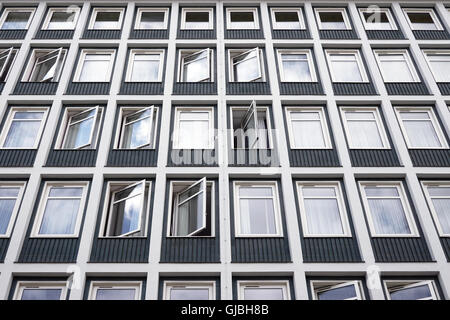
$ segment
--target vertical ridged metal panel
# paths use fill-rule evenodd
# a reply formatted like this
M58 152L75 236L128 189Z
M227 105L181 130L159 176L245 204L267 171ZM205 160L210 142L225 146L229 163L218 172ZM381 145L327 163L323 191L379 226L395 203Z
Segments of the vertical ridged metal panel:
M217 82L174 82L173 89L173 94L176 95L213 95L217 94Z
M308 30L272 30L272 38L275 39L311 39L311 36Z
M163 95L164 91L164 84L161 82L122 82L119 94L122 95Z
M120 39L122 30L85 30L83 34L82 39Z
M409 153L414 166L417 167L450 167L450 149L409 149Z
M68 86L65 94L68 95L108 95L110 91L110 82L70 82Z
M279 82L280 95L322 95L324 94L322 86L320 82Z
M291 166L296 167L339 167L340 165L339 157L336 149L289 149L289 157Z
M449 33L445 30L412 30L412 31L414 35L417 40L446 40L450 39L450 37Z
M357 33L353 30L319 30L319 34L321 39L330 39L334 40L345 39L358 39L358 37Z
M168 39L169 37L169 32L167 29L155 30L150 30L132 29L129 38L132 39Z
M36 149L0 149L0 167L33 167L37 151Z
M220 277L202 276L182 276L178 277L159 277L158 298L160 300L164 300L164 282L167 281L214 281L215 283L215 287L216 291L215 296L216 300L221 300L221 286Z
M226 87L226 94L229 95L271 95L270 84L267 82L227 82Z
M351 161L353 167L396 167L400 166L400 162L396 153L394 149L349 149L349 153Z
M264 35L262 31L263 30L225 30L225 39L264 39Z
M10 240L9 238L0 238L0 263L3 263L7 252Z
M158 153L158 149L148 149L128 150L114 149L110 150L107 162L107 166L112 167L155 167L157 164Z
M439 82L437 83L436 83L439 88L440 91L442 95L450 95L450 82Z
M214 29L212 30L178 30L177 33L177 39L216 39L216 30Z
M3 91L3 87L4 89L5 82L0 82L0 95Z
M168 166L172 166L174 167L179 166L183 167L202 166L218 166L218 158L217 149L185 149L171 149L170 147L168 158Z
M229 166L235 167L244 166L255 166L259 167L270 166L279 166L280 164L277 150L275 148L273 149L229 149Z
M374 86L371 82L365 83L355 83L337 82L333 82L332 84L335 96L336 95L377 95L377 92Z
M46 164L47 167L95 167L97 156L97 149L87 150L72 150L56 149L52 149L49 153Z
M89 300L89 295L92 281L93 282L97 282L95 281L104 282L129 282L140 281L141 283L141 287L140 298L137 300L145 300L146 290L147 279L144 277L132 277L121 275L123 276L117 277L87 277L86 279L86 283L84 286L84 290L83 299L85 300Z
M38 30L34 38L37 39L72 39L74 34L74 30Z
M400 40L405 39L405 38L401 30L366 30L366 34L369 40Z
M0 30L0 39L5 40L15 40L24 39L26 35L28 30Z
M295 287L293 282L293 278L289 276L264 276L263 279L259 276L233 276L232 281L233 279L232 284L233 300L238 300L238 281L288 281L289 285L290 296L290 300L295 300Z
M412 238L408 237L377 237L372 239L372 244L376 262L431 262L433 261L425 240L423 237Z
M450 262L450 237L441 237L440 240L448 262Z
M76 263L79 245L79 238L25 238L20 255L18 259L18 263Z
M429 92L426 86L423 82L403 82L401 83L385 83L385 86L387 91L389 95L429 95Z
M13 93L15 95L54 95L56 92L59 82L18 82L15 87Z
M362 262L357 241L355 237L326 237L320 238L316 237L312 238L306 238L302 237L301 241L303 257L303 262L308 263L338 263L347 262L351 263L356 262Z

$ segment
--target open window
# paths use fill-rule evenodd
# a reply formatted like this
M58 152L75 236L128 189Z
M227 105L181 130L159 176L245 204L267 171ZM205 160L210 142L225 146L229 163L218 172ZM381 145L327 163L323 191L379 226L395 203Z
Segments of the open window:
M229 76L230 82L261 82L265 81L264 78L262 55L261 49L257 48L254 48L249 50L241 49L229 49Z
M169 8L160 8L146 7L138 8L136 18L134 29L139 30L165 30L168 26L168 22Z
M11 233L14 224L15 218L19 209L25 185L25 183L13 182L6 182L0 182L0 238L9 237Z
M432 215L436 226L440 236L443 237L450 237L450 181L426 181L422 183L422 184L430 209Z
M0 18L0 30L26 30L29 26L36 9L34 8L19 7L15 8L11 7L7 7L3 10L3 14Z
M212 107L175 107L175 116L173 138L173 149L213 149L215 136L214 127L214 112Z
M0 51L0 82L6 82L14 61L17 54L18 50L12 47L11 48L3 50Z
M183 49L179 50L179 65L178 82L212 82L213 76L212 49L208 48L207 49L195 50L191 50Z
M359 8L359 11L365 30L396 30L398 29L390 9L386 7L387 8L381 8L377 6L370 6L366 8Z
M384 284L388 299L391 300L439 300L439 296L436 287L435 282L432 280L416 281L418 280L385 280Z
M315 281L311 281L311 288L312 292L313 300L364 300L364 295L363 293L361 281L338 281L319 280Z
M226 8L227 29L259 29L258 12L257 8Z
M247 280L245 281L237 281L238 291L238 299L241 300L291 300L290 296L289 281L281 281L275 280L271 281L257 280Z
M92 281L91 284L89 294L89 300L112 300L116 301L123 300L140 300L142 288L142 281Z
M129 58L126 75L125 82L161 82L163 73L164 50L144 49L131 49L129 54Z
M346 11L345 8L315 8L315 13L318 24L320 30L351 30L351 24Z
M432 8L403 8L405 15L410 26L412 30L443 30L442 24L440 22L435 12Z
M182 8L181 15L181 23L180 30L206 30L213 29L213 12L214 12L213 8Z
M98 7L93 9L90 21L87 29L94 30L117 30L121 29L123 17L125 10L124 8L102 8Z
M114 61L115 53L114 49L107 50L103 49L82 49L77 67L75 73L73 81L76 82L109 82L111 77Z
M57 7L49 8L45 19L42 26L42 30L74 30L77 22L80 11L80 7L70 6L71 7L61 8Z
M164 296L164 300L215 300L215 290L216 290L214 281L183 281L164 281L164 286L163 290Z
M66 281L18 281L16 287L14 296L14 300L65 300L67 295L68 288L67 287Z
M302 8L291 8L287 7L285 8L271 8L270 10L272 22L272 26L274 30L298 30L305 29L305 26L302 14Z
M121 107L120 112L120 125L117 127L118 133L115 144L115 149L154 149L156 140L156 128L158 108L152 105L148 107Z
M57 82L60 76L64 62L67 50L61 47L61 48L55 50L51 49L34 49L30 57L30 60L22 78L22 82Z

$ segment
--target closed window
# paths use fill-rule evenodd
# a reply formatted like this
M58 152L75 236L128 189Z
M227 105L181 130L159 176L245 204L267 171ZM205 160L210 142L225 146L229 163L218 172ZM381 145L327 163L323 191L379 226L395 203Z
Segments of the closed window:
M286 118L291 149L328 149L332 148L330 135L323 107L286 107Z
M313 300L364 300L364 294L363 294L361 281L338 281L318 280L310 281L311 287Z
M197 108L185 107L175 107L175 115L173 139L173 149L214 149L214 139L215 135L214 132L213 108L201 107Z
M347 139L350 149L386 149L390 147L382 120L378 108L364 108L342 107L340 110Z
M237 281L238 291L238 299L241 300L291 300L290 296L289 281L261 281Z
M22 82L58 82L61 74L67 50L62 47L58 49L34 49L31 54L29 62L27 67L22 78Z
M83 49L81 52L79 62L75 74L74 78L74 82L109 82L111 77L115 54L115 50L107 50L87 49Z
M33 228L32 237L78 237L87 193L88 183L84 182L46 182L44 186Z
M39 281L18 281L17 284L14 296L14 300L66 300L67 292L67 286L65 281L53 281L49 282Z
M229 76L230 82L260 82L265 81L264 72L262 53L261 49L255 48L250 50L228 49L229 59Z
M141 292L142 282L138 281L134 281L130 282L126 281L116 281L112 282L106 281L92 281L91 283L89 295L89 300L140 300Z
M80 8L72 6L65 8L49 8L45 19L42 26L42 30L73 30L75 29L78 18L80 12Z
M314 8L316 17L319 27L319 29L324 30L351 30L351 25L348 17L345 8Z
M418 281L410 280L406 281L398 280L385 280L384 283L385 288L389 300L439 300L439 296L434 282L433 280Z
M405 236L409 237L414 236L418 236L417 227L416 227L412 211L407 198L402 183L395 182L389 183L390 182L382 183L360 182L360 186L363 202L366 212L369 226L372 236L377 237L377 236L386 237L397 236L395 237Z
M208 48L199 50L183 49L179 50L179 63L178 82L213 82L213 50Z
M303 233L305 237L314 237L351 236L346 209L344 203L343 196L339 182L320 183L306 182L297 182L297 188L300 204L300 213L302 220Z
M441 182L438 181L434 182L433 181L429 182L428 181L423 183L423 187L425 192L426 197L428 201L431 212L440 235L446 237L450 237L450 182L447 181Z
M359 50L334 50L329 49L325 50L331 75L332 81L335 82L367 82L369 81Z
M259 29L258 11L257 8L226 8L227 29Z
M412 30L444 30L435 12L432 8L404 8L403 10L410 26Z
M271 8L270 11L271 12L272 26L274 30L296 30L305 29L305 26L302 14L302 8Z
M280 76L282 82L315 82L317 81L314 64L312 57L311 51L309 49L303 50L296 50L280 49L276 51L280 68Z
M123 8L94 8L92 12L91 18L89 24L88 29L93 30L120 30L121 28L124 13L125 9Z
M164 294L164 300L216 300L215 289L215 282L211 281L164 281L164 286L163 290Z
M420 82L419 76L407 50L373 50L378 63L384 82Z
M158 116L159 108L154 106L144 107L124 107L120 108L119 122L115 144L115 149L154 149L156 142L156 127Z
M182 8L181 16L181 30L204 30L213 29L213 8Z
M24 30L28 29L35 11L35 8L27 8L5 8L2 15L0 19L0 30Z
M396 30L398 29L391 12L390 8L381 8L377 6L370 6L367 8L359 8L359 12L364 26L366 30Z
M235 234L238 237L281 237L283 234L281 223L281 216L277 184L273 182L234 182Z
M408 148L413 149L448 148L446 137L440 126L437 118L433 110L433 108L429 107L422 108L418 107L411 108L405 107L396 107L395 109L403 135L407 144Z
M162 82L163 67L164 55L164 50L135 49L131 49L129 55L129 59L125 82Z
M134 28L137 30L163 30L167 29L168 25L168 20L169 8L148 8L142 7L138 8L136 17L135 26Z
M1 144L3 149L36 149L38 146L45 122L47 116L48 108L36 108L16 107L12 107L9 112L3 130L1 137Z
M0 238L5 237L9 237L21 202L24 188L24 183L2 182L0 184Z
M4 50L0 50L0 82L6 82L6 81L11 70L12 66L17 54L18 50L12 47Z
M450 50L423 50L429 66L436 82L450 82Z

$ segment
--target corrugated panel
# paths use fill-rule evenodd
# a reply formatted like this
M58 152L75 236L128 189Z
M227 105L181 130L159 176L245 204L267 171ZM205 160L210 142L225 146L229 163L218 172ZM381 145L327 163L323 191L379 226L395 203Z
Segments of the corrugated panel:
M355 31L353 30L319 30L320 38L323 39L358 39L358 37Z
M377 92L373 84L369 82L370 83L355 83L337 82L333 82L332 84L335 95L377 95Z
M26 35L28 30L0 30L0 39L8 40L19 39L24 39Z
M120 39L121 37L121 30L85 30L83 34L83 39Z
M384 149L380 150L376 149L349 149L350 158L353 167L394 167L401 166L395 150L391 149Z
M253 150L245 149L229 149L229 166L255 166L259 167L272 166L279 166L280 164L277 150L269 149L251 149Z
M124 95L162 95L164 92L164 84L161 82L122 82L119 94Z
M60 150L54 149L50 151L46 164L47 167L95 167L97 155L97 150Z
M225 39L264 39L264 35L262 31L263 30L225 30Z
M162 241L161 258L160 263L220 263L220 244L217 237L211 237L177 238L163 237Z
M0 93L2 93L5 83L6 82L0 82Z
M290 164L294 167L339 167L340 163L337 151L334 149L290 149L289 152Z
M325 238L302 238L301 245L302 243L303 262L308 263L324 263L347 262L362 262L356 238L352 237L344 237L340 238L336 237L331 237Z
M289 247L287 238L235 238L231 245L232 255L232 262L239 263L262 263L291 262Z
M129 38L132 39L168 39L169 37L169 32L167 29L157 30L138 30L132 29Z
M177 35L177 39L216 39L216 32L213 28L213 30L178 30Z
M91 253L90 262L93 263L148 263L149 245L148 238L131 238L97 238L94 242Z
M124 150L114 149L110 150L107 162L107 166L114 167L155 167L157 164L158 150L156 149L129 150Z
M440 82L441 83L437 83L437 84L442 95L450 95L450 82L446 83Z
M79 244L79 238L30 238L26 237L24 241L23 246L18 261L20 263L76 263Z
M450 262L450 238L448 237L441 237L440 240L448 262Z
M322 86L320 82L279 82L280 95L322 95L324 94Z
M450 167L450 149L409 149L409 153L414 166L419 167Z
M308 30L272 30L272 38L275 39L311 39L311 36Z
M33 167L37 151L36 149L0 149L0 167Z
M413 30L413 33L416 39L421 40L445 40L450 39L450 37L449 33L445 30Z
M385 83L385 86L387 91L389 95L429 95L429 92L425 84L421 82L403 82L401 83Z
M217 94L217 82L175 82L173 86L173 94L176 95L213 95Z
M366 34L369 40L394 40L405 39L405 38L401 30L366 30Z
M54 95L56 92L59 83L57 82L18 82L15 87L13 93L15 95Z
M226 91L227 95L271 95L270 84L267 82L227 82L226 87Z
M425 240L421 237L416 238L396 237L389 238L383 237L371 238L371 240L376 262L431 262L433 261Z
M0 263L3 263L7 252L10 240L9 238L0 238Z
M71 39L73 38L74 30L38 30L35 36L35 39Z
M110 82L70 82L67 88L66 94L69 95L108 95L110 90Z
M215 149L208 150L196 149L185 150L181 149L170 149L168 156L168 166L187 166L185 167L194 166L218 166L218 160Z

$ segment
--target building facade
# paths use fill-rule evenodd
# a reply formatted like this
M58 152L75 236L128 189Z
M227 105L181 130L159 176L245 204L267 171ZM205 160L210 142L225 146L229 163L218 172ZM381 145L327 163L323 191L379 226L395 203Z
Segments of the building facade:
M81 1L3 1L0 10L0 299L335 299L450 299L450 275L450 3L435 1L318 1Z

